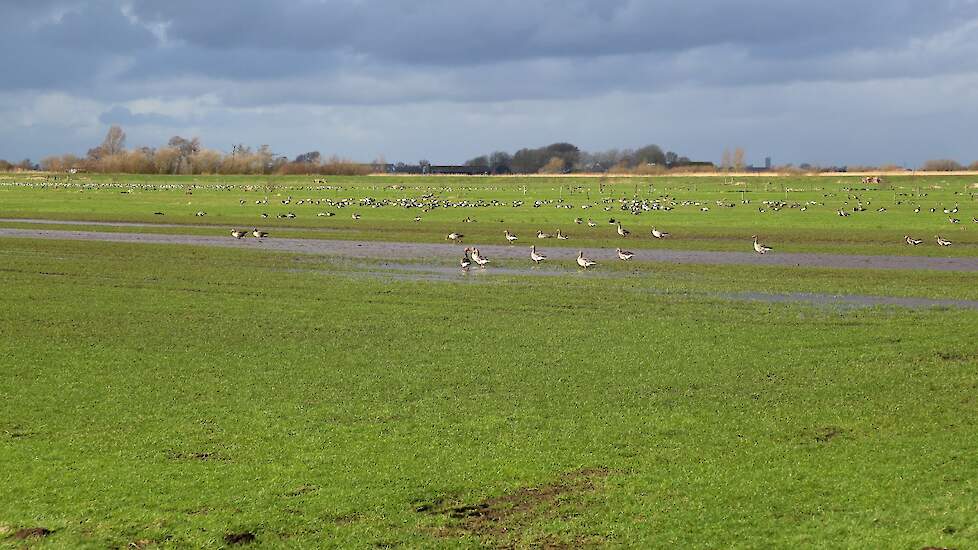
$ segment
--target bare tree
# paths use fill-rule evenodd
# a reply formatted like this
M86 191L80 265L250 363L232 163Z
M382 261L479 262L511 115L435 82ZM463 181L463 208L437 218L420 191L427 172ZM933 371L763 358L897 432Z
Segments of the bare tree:
M562 157L554 156L542 167L539 169L539 173L552 174L558 174L564 172L566 166L566 162Z
M119 125L112 125L108 131L100 147L104 155L113 155L121 153L125 150L126 134Z
M722 154L720 166L722 170L730 170L733 165L732 157L729 149L725 148Z
M746 167L745 160L745 152L743 148L737 147L734 152L732 161L734 169L738 171L742 171Z
M933 159L925 162L923 168L926 171L958 171L963 169L962 165L956 161L951 159Z

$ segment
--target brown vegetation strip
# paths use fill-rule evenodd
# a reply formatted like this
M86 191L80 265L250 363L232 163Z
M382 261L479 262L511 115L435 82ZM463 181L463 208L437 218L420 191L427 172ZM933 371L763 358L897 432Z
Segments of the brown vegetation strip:
M453 537L472 535L503 545L519 541L525 528L536 520L554 517L562 500L596 491L595 482L609 474L605 468L587 468L565 473L552 483L534 487L524 487L474 504L446 505L441 501L421 506L416 511L423 513L446 515L458 521L452 525L439 530L438 535L442 537ZM557 547L570 546L557 540L541 541L535 546ZM583 538L575 542L587 543ZM590 540L598 537L585 537Z
M390 259L442 259L454 261L461 257L464 246L459 244L408 243L374 241L364 242L340 240L268 238L261 241L251 238L239 240L226 236L167 235L131 233L104 233L80 231L0 228L0 237L95 241L230 247L256 250L260 249L357 258ZM943 258L908 256L880 256L801 253L777 253L764 255L736 252L664 250L640 250L635 251L635 261L721 265L725 264L870 269L930 270L968 272L978 272L978 258ZM523 259L528 257L528 248L502 245L480 245L480 250L490 258ZM577 249L554 247L546 250L552 260L572 261L577 255ZM584 249L585 255L597 259L612 258L614 251L609 249Z

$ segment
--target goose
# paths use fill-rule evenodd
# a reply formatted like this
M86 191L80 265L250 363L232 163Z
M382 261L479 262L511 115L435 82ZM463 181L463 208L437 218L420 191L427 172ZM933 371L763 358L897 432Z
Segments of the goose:
M951 217L948 218L948 219L951 224L956 224L960 223L960 219Z
M261 212L261 218L266 219L268 218L268 213L263 212L262 214Z
M466 247L463 253L463 256L460 261L460 266L463 270L467 270L471 264L471 260L469 256L470 249Z
M552 238L552 235L541 231L537 231L537 238L542 239L547 239Z
M530 259L536 264L546 260L548 256L541 254L537 253L536 250L535 245L531 245Z
M161 215L159 216L166 215L163 212L159 211L155 212L154 211L154 215ZM977 219L976 221L978 221Z
M354 220L359 220L361 217L361 215L357 213L353 213L350 217Z
M651 230L651 233L654 238L661 239L669 237L670 233L666 232L663 232L658 230L653 226Z
M265 237L268 237L268 233L264 231L262 231L258 230L260 229L254 228L252 232L252 235L259 240Z
M460 241L464 236L465 235L455 232L451 232L453 233L448 234L446 238L447 240L456 241Z
M559 240L567 240L570 238L569 237L565 235L558 229L556 233L556 238Z
M489 264L489 259L481 255L481 253L478 248L472 248L472 260L476 262L479 266L484 268L486 264Z
M206 212L202 211L197 211L195 215L195 216L200 217L206 216L207 215Z
M624 251L618 247L616 250L617 255L620 260L627 261L631 259L634 255L634 253L629 251Z
M950 246L953 242L943 239L940 235L936 236L936 241L939 245L943 247Z
M232 229L231 232L232 237L236 239L240 239L247 235L246 231L236 229Z
M921 209L919 205L912 211L915 213L919 213Z
M596 222L589 218L587 222L587 225L592 228L597 226Z
M757 235L752 236L753 240L753 247L756 252L760 254L764 254L774 249L765 245L761 244L757 241Z
M978 217L973 217L973 221L974 223L978 223Z
M414 219L415 222L419 222L422 221L422 217L420 216L416 216Z
M507 230L505 230L504 233L506 239L509 243L513 243L518 240L518 237L514 234L510 232Z
M850 215L847 211L843 209L839 209L838 214L841 217L846 217Z
M583 257L583 251L579 251L579 255L576 260L578 265L583 268L586 269L597 264L595 261Z
M620 223L617 223L617 232L620 236L624 238L628 236L631 232L628 230L623 228Z
M923 241L919 239L915 239L909 236L910 235L905 235L904 239L906 243L906 244L915 246L921 244Z
M583 223L583 219L579 217L576 217L574 221L575 224L581 224Z

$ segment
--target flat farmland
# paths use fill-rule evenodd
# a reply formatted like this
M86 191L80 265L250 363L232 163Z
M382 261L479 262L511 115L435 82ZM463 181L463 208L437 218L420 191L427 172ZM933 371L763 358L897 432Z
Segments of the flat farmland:
M0 545L62 548L149 547L570 547L972 547L978 542L977 386L978 273L968 267L978 253L973 177L891 178L881 190L853 178L398 178L261 178L104 176L58 180L9 175L0 180L0 266L4 281L0 311ZM895 258L907 267L837 267L770 260L779 256ZM485 269L457 267L465 246L483 247L493 260ZM739 254L731 263L655 259L665 254ZM231 227L266 229L267 239L232 239ZM600 260L586 272L572 261L579 248ZM526 256L531 243L551 256L536 268ZM752 234L776 249L763 257L751 251ZM637 252L629 263L613 257L618 246ZM570 239L538 239L534 233L559 230ZM445 241L452 230L466 234L460 244ZM668 239L653 239L652 226L672 233ZM512 247L502 237L506 229L520 236ZM923 262L959 262L941 270ZM631 233L621 238L612 217ZM904 234L924 242L907 246ZM936 234L954 243L938 247Z

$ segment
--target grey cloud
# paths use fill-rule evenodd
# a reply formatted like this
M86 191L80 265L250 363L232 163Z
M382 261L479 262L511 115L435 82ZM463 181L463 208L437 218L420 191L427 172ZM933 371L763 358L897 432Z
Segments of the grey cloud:
M111 109L99 115L99 121L106 125L111 125L115 124L125 126L149 125L166 126L177 126L181 122L176 118L155 113L148 114L138 113L132 113L128 108L120 106L116 106Z
M303 52L327 50L352 52L383 61L429 64L469 64L538 57L568 57L678 51L719 44L739 44L762 54L799 55L861 47L899 44L939 30L950 24L978 16L978 4L953 0L874 0L851 2L844 0L761 0L694 2L679 0L644 1L640 0L498 0L494 2L459 2L451 0L379 1L334 0L282 4L268 0L224 0L200 4L187 0L162 3L136 0L135 13L150 20L167 22L170 37L200 47L225 50L253 47L283 49Z

